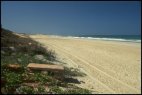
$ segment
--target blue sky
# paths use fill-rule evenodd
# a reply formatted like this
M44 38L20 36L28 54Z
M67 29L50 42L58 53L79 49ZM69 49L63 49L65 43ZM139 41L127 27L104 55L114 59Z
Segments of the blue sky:
M140 35L141 29L141 5L139 1L4 1L2 2L1 13L2 27L3 27L10 30L21 33L35 33L43 34L64 35Z

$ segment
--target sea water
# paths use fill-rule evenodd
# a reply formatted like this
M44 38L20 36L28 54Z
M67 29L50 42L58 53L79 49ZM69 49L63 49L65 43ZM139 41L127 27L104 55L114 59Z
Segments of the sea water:
M99 40L103 40L114 41L118 41L131 42L141 43L141 35L81 35L77 36L68 36L66 37L72 38L76 38L77 39L81 38L82 39L86 39Z

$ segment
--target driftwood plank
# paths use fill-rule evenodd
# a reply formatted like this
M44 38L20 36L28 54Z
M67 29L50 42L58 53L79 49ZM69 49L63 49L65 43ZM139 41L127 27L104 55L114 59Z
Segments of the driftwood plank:
M64 67L60 65L56 65L44 64L30 63L29 63L27 67L32 70L41 70L46 71L59 72L63 72L64 71Z

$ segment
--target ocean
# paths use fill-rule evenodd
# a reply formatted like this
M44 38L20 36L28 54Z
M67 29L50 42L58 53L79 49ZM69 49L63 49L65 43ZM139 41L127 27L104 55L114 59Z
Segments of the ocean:
M84 39L88 39L97 40L101 40L114 41L128 42L132 42L141 43L141 35L81 35L77 36L67 36L65 37L80 39L78 38Z

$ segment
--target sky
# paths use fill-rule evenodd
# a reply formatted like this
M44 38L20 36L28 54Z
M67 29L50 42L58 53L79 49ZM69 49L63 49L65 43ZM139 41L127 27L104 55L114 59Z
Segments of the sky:
M19 33L44 34L55 35L141 35L141 6L140 1L2 1L1 5L1 21L2 27Z

